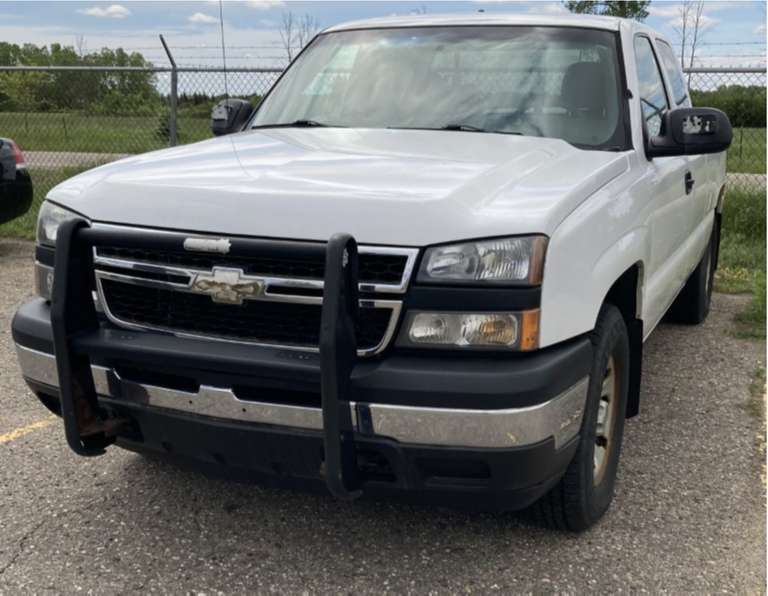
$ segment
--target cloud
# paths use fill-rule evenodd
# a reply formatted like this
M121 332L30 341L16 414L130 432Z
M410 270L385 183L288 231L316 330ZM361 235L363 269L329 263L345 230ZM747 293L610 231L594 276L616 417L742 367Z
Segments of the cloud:
M259 10L268 10L274 8L280 8L285 6L285 2L282 0L247 0L246 5L252 8Z
M699 20L699 30L704 31L711 28L722 21L716 18L711 17L705 14L702 14ZM674 28L681 29L683 20L681 14L670 20L667 23ZM693 16L689 16L688 21L688 26L692 28L693 26Z
M218 19L212 16L205 14L201 12L197 12L192 15L188 17L188 21L192 23L213 24L218 23Z
M679 16L682 11L682 4L671 2L660 2L652 3L646 9L651 16L662 18L674 18ZM719 10L725 10L737 8L741 5L743 9L744 2L735 1L712 1L710 0L705 2L705 10L708 12ZM695 10L695 7L691 7L691 11Z
M766 24L762 23L764 24L757 25L753 30L753 34L764 35L766 32Z
M106 18L122 19L130 15L131 11L124 6L118 4L114 4L105 8L96 6L86 9L79 9L77 12L85 15Z
M651 3L647 8L649 15L662 18L672 18L677 17L681 14L681 9L680 5L669 3L657 4Z
M554 2L541 3L537 2L529 8L528 13L549 14L568 14L569 12L567 8L563 4Z
M274 8L283 8L287 6L285 0L224 0L225 8L227 4L240 4L258 10L268 10ZM206 4L219 6L219 0L205 0Z
M650 15L659 18L665 19L666 24L676 29L682 28L683 20L683 9L681 4L666 3L650 4L647 9ZM702 31L709 29L721 22L721 19L715 18L703 13L699 19L699 30ZM727 8L727 3L717 2L708 2L704 5L706 11L713 10L719 10ZM694 24L696 7L692 6L688 15L688 26L692 28Z

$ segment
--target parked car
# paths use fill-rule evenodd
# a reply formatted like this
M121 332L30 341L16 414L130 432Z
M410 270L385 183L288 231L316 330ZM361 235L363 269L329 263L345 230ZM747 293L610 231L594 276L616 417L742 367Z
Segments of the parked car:
M99 455L114 444L244 476L296 486L323 486L342 499L395 494L418 500L508 509L531 507L544 522L559 528L582 531L600 519L612 500L625 421L639 412L643 343L668 311L679 322L697 324L707 318L718 251L725 186L725 152L733 136L728 118L716 109L692 108L680 68L667 39L642 23L614 18L483 14L376 19L335 26L316 36L255 110L244 100L226 100L213 111L212 129L225 137L128 158L76 176L53 189L40 210L36 250L37 295L15 313L13 333L24 378L43 404L63 417L68 445L80 455Z
M0 223L5 223L27 212L32 202L33 196L33 188L31 178L25 163L24 157L19 147L13 140L0 137Z

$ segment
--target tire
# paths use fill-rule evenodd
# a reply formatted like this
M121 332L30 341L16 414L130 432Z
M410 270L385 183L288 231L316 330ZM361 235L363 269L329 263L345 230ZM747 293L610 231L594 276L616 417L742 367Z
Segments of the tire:
M719 242L719 226L715 222L710 240L701 260L670 308L667 317L672 322L690 325L700 324L707 318L710 308L714 276L717 260L717 253Z
M629 382L630 355L627 328L619 310L615 306L606 304L601 309L596 326L591 336L594 354L584 414L577 451L563 476L551 490L532 506L530 512L537 523L553 529L569 531L583 531L595 524L608 509L613 497L624 426ZM598 413L605 417L598 432Z

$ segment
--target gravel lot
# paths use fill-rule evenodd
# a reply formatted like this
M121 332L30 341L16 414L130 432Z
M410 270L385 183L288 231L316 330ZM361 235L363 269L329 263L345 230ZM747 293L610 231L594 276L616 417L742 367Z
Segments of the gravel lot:
M37 403L19 377L9 329L12 313L30 292L32 246L0 240L0 438L0 508L0 593L59 592L278 592L283 593L484 592L712 592L763 593L765 588L765 500L757 442L762 424L747 411L750 378L756 367L765 365L765 344L735 339L727 333L734 313L743 307L745 298L717 295L708 322L698 329L662 325L646 344L645 379L641 416L628 423L617 497L610 513L593 531L580 535L559 534L530 526L516 516L475 514L374 502L338 503L327 497L214 480L112 448L103 458L80 459L66 448L62 426Z

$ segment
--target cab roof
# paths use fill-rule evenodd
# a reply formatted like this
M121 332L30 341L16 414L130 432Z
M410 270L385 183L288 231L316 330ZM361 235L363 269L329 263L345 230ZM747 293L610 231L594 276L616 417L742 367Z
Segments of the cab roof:
M480 13L431 15L392 16L353 21L339 24L328 28L324 32L348 30L403 27L456 26L479 25L489 25L560 26L599 29L613 31L618 31L623 23L637 23L626 19L589 15L564 14L560 15L493 13Z

